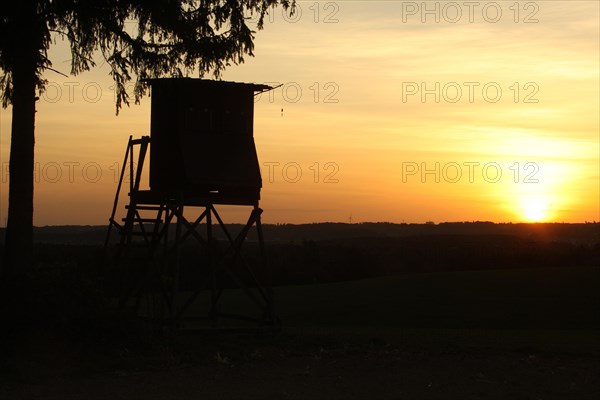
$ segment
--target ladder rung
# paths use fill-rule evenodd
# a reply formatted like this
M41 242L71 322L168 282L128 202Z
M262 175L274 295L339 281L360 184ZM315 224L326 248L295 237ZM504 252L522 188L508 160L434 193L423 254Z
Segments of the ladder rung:
M132 208L139 210L142 210L157 211L161 210L164 207L158 206L136 206L132 207L129 205L125 205L126 210L127 209Z
M162 223L162 219L152 218L134 218L135 223L136 222L147 223ZM122 218L122 222L127 222L127 218Z
M149 143L149 138L146 136L144 136L138 139L133 139L129 142L134 145L139 144L141 144L145 142Z

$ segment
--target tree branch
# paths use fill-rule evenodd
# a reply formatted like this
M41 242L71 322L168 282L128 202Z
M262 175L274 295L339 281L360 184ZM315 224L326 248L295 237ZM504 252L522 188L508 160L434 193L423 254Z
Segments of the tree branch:
M61 72L51 67L47 67L49 66L46 67L44 68L54 72L67 78L69 77L68 75Z

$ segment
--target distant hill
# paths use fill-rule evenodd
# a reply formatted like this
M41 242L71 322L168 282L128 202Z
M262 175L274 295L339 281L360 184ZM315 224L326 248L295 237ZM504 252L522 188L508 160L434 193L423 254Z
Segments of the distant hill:
M555 223L529 224L499 224L488 222L465 222L461 223L419 224L368 223L352 224L337 223L291 224L263 224L272 281L274 285L333 282L402 274L477 270L593 267L600 265L600 223L573 224ZM100 268L98 264L118 246L111 246L108 254L102 250L107 230L106 226L46 226L33 229L36 243L35 260L39 266L78 266L84 269ZM193 240L187 240L181 250L181 275L184 282L193 282L204 279L199 268L206 260L205 248ZM259 252L255 230L251 231L243 250L246 259L255 261ZM216 246L226 249L226 238L219 227L214 227L213 234L221 243ZM226 229L234 236L242 228L242 224L229 224ZM111 237L111 242L116 244L120 238L116 232ZM200 225L197 230L203 234L207 226Z
M347 224L343 223L285 224L263 224L266 241L274 242L289 242L310 240L315 241L336 241L348 239L371 238L385 238L438 235L508 235L540 241L552 242L556 241L590 245L600 242L600 223L496 223L475 221L477 222L455 222L416 224L372 223ZM106 236L107 226L45 226L34 228L34 240L39 243L52 243L102 245ZM242 228L241 224L227 224L232 233ZM4 227L0 231L0 242L4 241ZM255 235L252 231L248 239L255 240ZM220 235L220 229L215 228L215 234ZM200 224L199 231L203 231L204 227Z

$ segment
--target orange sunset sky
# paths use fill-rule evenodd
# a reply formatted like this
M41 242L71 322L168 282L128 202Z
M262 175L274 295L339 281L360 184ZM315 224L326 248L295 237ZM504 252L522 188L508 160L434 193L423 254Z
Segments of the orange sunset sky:
M285 17L282 9L274 9L255 39L255 56L225 71L221 79L246 82L285 84L274 91L257 98L255 109L255 139L262 169L263 185L261 205L265 223L280 223L385 221L404 222L488 220L498 222L544 221L577 222L600 220L599 191L600 14L598 1L484 1L466 2L346 1L300 2L295 17ZM149 97L115 115L114 93L108 67L98 58L95 70L68 79L49 70L45 75L50 85L38 103L36 127L35 225L107 224L128 135L150 134ZM10 107L0 112L0 157L2 165L0 204L0 226L6 222L11 113ZM58 39L50 54L55 69L69 73L68 45ZM228 221L242 221L241 213L231 210Z

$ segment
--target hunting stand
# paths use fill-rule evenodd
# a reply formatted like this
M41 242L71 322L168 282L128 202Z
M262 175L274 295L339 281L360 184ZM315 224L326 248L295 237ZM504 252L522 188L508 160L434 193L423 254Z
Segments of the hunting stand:
M279 321L275 314L259 205L262 182L253 136L253 110L255 93L273 89L263 85L184 78L180 79L157 79L148 81L152 89L151 112L151 137L129 138L107 232L105 247L111 249L111 232L115 229L119 235L113 262L117 276L120 305L134 307L138 316L161 322L173 328L232 329L233 325L222 325L222 321L237 321L236 329L279 326ZM224 223L216 208L222 206L242 206L249 210L247 221L238 231ZM120 194L128 180L129 188L125 217L119 220ZM149 189L142 189L145 159L150 151ZM245 245L252 230L255 242ZM197 303L208 303L203 313ZM226 292L236 301L225 302ZM237 311L226 309L234 307L237 301Z

